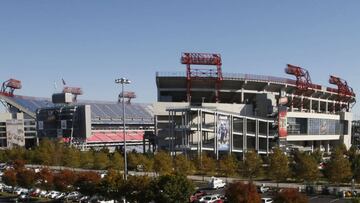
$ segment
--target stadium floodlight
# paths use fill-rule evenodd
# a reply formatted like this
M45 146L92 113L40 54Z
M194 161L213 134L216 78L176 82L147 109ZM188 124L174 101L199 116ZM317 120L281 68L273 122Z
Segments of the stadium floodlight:
M126 134L125 113L125 106L124 89L124 85L126 84L130 84L131 82L131 81L125 78L121 78L119 79L115 79L115 83L120 84L121 84L122 88L122 97L123 115L123 127L124 145L124 179L127 180L128 169L127 168L127 161L126 144Z

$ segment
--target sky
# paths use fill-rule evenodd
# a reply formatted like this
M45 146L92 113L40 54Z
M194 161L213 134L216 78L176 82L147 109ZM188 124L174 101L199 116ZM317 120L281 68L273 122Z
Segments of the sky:
M180 63L181 52L213 52L222 54L223 72L248 73L293 78L283 72L287 63L301 66L309 70L313 83L329 86L328 79L331 73L347 80L357 93L360 89L359 71L360 63L360 1L351 0L345 1L324 0L312 1L263 0L245 1L227 1L197 0L165 1L77 0L31 0L0 0L0 81L15 78L22 81L24 87L16 93L23 95L49 97L55 90L53 83L57 83L57 92L61 89L63 77L68 86L78 86L83 88L84 94L81 99L103 100L116 101L120 87L114 83L115 78L126 77L133 82L125 88L137 93L137 102L155 102L157 94L155 79L156 71L170 72L177 71L185 71L185 66ZM355 107L355 113L360 112L360 107Z

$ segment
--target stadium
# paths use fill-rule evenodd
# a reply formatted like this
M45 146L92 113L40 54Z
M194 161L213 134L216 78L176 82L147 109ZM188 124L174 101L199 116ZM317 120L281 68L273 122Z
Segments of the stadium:
M169 73L157 72L155 77L157 88L157 102L146 104L127 102L125 106L127 131L125 139L132 145L147 151L159 149L169 150L173 153L196 153L201 154L205 151L219 155L232 152L240 155L249 150L254 150L263 155L270 153L273 146L282 146L310 150L330 151L333 147L343 143L349 148L351 144L352 114L351 109L356 102L356 95L344 79L330 75L329 82L333 87L324 86L313 83L307 70L298 66L288 64L284 71L293 78L222 72L222 63L220 54L182 53L181 63L185 65L186 71ZM23 128L25 146L30 147L43 137L62 138L76 145L86 147L99 147L104 146L121 147L124 143L122 108L121 102L77 101L76 96L72 103L60 105L48 98L28 97L13 94L15 90L21 88L20 81L10 80L4 82L0 98L10 113L0 118L0 143L2 148L12 146L8 140L13 140L6 126L11 126L11 120L23 120L19 128ZM79 91L69 91L64 89L63 93L71 93L75 96L81 95ZM134 94L120 95L120 99L134 98Z

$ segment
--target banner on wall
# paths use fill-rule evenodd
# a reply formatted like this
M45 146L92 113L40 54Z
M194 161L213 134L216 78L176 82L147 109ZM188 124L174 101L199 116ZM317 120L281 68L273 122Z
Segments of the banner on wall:
M229 145L230 135L230 124L229 117L227 116L223 116L219 115L218 117L217 124L217 146L219 151L226 151L230 149L230 143Z
M285 106L279 106L278 111L278 133L280 138L285 137L287 137L288 133L287 132L287 107Z
M10 149L11 148L15 146L25 146L25 141L24 124L23 120L17 120L13 119L15 120L7 120L6 123L7 144L7 145Z

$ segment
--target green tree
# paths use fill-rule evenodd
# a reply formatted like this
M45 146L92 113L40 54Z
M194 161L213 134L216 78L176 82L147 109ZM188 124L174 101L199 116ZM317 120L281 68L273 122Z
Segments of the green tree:
M197 164L198 171L203 175L214 175L216 170L216 160L215 160L211 157L206 155L206 154L201 155L203 156L198 157Z
M187 157L182 154L178 155L177 154L175 158L174 159L174 166L176 173L184 175L188 175L193 173L195 169L194 165L192 161L187 159Z
M161 176L156 180L154 184L152 184L153 187L154 201L158 203L185 203L189 201L189 199L190 195L195 191L193 183L184 176L180 175L164 175L166 176Z
M94 169L102 170L107 169L107 168L109 165L109 159L107 155L107 153L100 151L98 152L94 152L94 166L93 164Z
M94 166L94 157L92 152L90 151L84 151L80 153L80 159L81 157L80 163L81 167L87 169L92 169Z
M227 155L221 158L219 162L219 168L223 175L227 176L231 176L229 177L236 175L238 167L238 163L237 158L233 155Z
M277 203L308 203L308 198L303 194L299 192L295 189L292 189L288 188L290 189L285 189L278 193L277 194L274 199L274 202Z
M295 168L294 166L295 177L299 180L301 180L312 183L313 182L317 181L320 176L320 172L318 168L318 164L315 158L311 155L304 153L298 153L295 157Z
M272 154L270 154L269 163L269 168L268 172L270 177L271 178L276 181L277 185L280 181L283 181L287 179L290 173L289 172L289 165L287 156L278 148L275 148Z
M69 146L64 148L63 161L63 165L69 167L78 168L81 164L80 158L81 159L80 155L80 151L74 147Z
M122 155L118 152L117 151L113 153L111 159L110 167L115 170L123 170L124 168L124 159Z
M100 193L109 198L110 199L115 199L120 200L122 194L121 191L124 186L123 174L122 174L118 171L112 170L114 169L109 169L106 176L102 179L100 183L99 188Z
M351 166L352 172L357 183L358 182L359 184L360 180L360 155L356 155L353 159L349 159L351 160Z
M351 166L349 161L345 156L342 149L336 149L332 154L329 162L326 166L325 170L326 172L326 176L330 182L335 183L349 182L352 176Z
M171 174L172 172L173 165L172 162L172 158L169 154L169 153L163 151L159 151L161 152L156 153L154 157L154 168L155 172L161 175Z
M322 162L323 154L323 152L322 152L318 149L316 150L312 153L311 152L311 156L315 159L318 164Z
M255 185L251 183L247 184L245 184L241 182L234 182L229 185L229 187L227 187L225 191L225 195L228 199L229 202L244 203L257 203L261 202L261 197L257 191L257 189Z
M126 200L130 202L148 202L152 201L153 195L151 191L151 187L152 181L148 176L129 176L122 189L122 193L125 194Z
M248 177L251 182L253 179L253 178L261 176L263 174L263 170L262 163L263 163L261 158L256 152L251 150L245 153L245 159L241 166L244 176Z
M53 157L56 152L56 148L54 142L50 141L51 140L44 138L46 139L41 140L38 147L34 150L34 162L38 164L47 165L53 165L54 163Z

